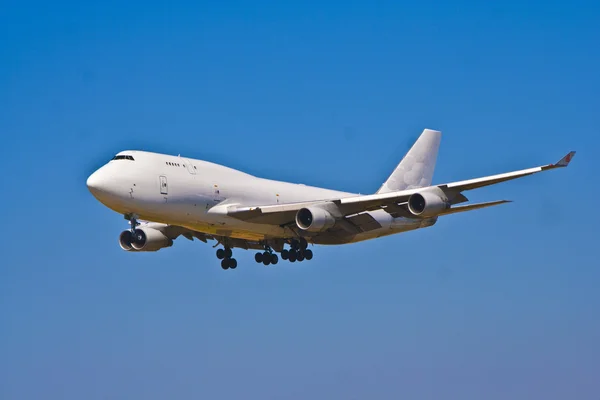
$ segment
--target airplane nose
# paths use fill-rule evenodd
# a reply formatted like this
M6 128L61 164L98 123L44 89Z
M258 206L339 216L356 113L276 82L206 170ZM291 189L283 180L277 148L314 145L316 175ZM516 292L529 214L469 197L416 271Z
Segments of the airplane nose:
M103 175L100 170L97 170L89 176L86 182L86 184L91 193L94 194L101 191L105 189L105 184L106 184L105 180L102 175Z
M86 183L89 191L97 200L106 205L112 205L119 204L125 199L131 196L129 192L128 187L120 177L114 173L114 166L105 165L97 170L88 177Z

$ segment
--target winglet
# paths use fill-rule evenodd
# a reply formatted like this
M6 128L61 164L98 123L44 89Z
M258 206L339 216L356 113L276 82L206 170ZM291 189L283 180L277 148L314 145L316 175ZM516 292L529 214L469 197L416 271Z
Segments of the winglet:
M571 151L556 163L547 165L541 167L541 170L547 170L556 168L567 167L573 158L576 152L575 151Z
M566 155L559 161L555 164L558 167L565 167L569 164L576 153L575 151L571 151Z

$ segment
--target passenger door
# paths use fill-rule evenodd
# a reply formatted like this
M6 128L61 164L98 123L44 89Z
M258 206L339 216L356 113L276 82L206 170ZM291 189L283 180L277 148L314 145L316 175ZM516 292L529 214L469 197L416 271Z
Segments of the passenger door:
M168 195L168 188L167 177L165 176L159 176L160 193L164 195Z

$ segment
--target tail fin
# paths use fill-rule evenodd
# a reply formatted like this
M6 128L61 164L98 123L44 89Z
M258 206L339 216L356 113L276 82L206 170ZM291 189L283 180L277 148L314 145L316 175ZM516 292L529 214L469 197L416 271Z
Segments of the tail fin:
M432 179L441 138L441 132L426 128L405 156L387 180L376 193L385 193L429 186L431 185Z

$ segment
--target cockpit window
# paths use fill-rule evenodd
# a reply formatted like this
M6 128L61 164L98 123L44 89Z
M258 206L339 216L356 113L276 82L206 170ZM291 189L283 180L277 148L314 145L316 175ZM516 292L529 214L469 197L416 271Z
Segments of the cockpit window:
M129 160L134 161L134 158L132 156L128 155L117 155L111 160Z

